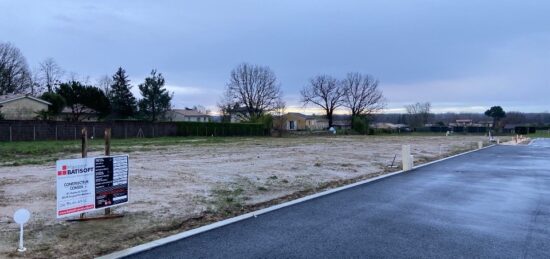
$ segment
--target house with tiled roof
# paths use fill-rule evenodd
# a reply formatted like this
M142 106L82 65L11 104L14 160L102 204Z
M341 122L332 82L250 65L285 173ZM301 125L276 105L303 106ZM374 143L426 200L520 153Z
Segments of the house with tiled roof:
M172 121L177 121L198 122L207 122L211 121L210 115L201 112L196 109L184 108L186 109L172 109L172 110L168 112L168 118Z
M23 94L17 95L9 94L11 95L0 95L0 112L5 120L31 120L37 117L39 112L43 111L47 111L51 103L36 97L27 94Z

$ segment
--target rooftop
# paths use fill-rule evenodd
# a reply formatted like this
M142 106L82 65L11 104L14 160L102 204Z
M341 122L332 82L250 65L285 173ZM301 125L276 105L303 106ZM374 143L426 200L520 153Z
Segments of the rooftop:
M196 110L192 109L173 109L172 112L177 113L184 116L193 117L199 117L208 116L210 115L204 114Z
M9 94L7 95L0 95L0 104L9 102L24 98L28 98L36 101L39 102L43 103L47 105L51 105L51 103L36 97L32 96L28 94Z

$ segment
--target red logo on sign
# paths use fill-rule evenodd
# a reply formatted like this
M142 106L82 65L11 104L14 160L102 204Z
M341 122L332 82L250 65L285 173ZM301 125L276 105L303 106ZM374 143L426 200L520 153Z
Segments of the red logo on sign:
M66 175L67 173L67 167L68 166L64 165L62 166L62 170L57 172L58 177L59 176Z

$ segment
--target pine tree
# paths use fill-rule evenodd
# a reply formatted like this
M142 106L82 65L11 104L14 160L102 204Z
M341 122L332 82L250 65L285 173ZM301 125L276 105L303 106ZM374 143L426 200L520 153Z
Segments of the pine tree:
M156 70L152 70L150 77L145 78L145 82L138 86L140 91L143 98L139 102L140 112L148 118L153 121L163 118L167 111L169 111L171 107L171 100L173 95L168 92L164 86L165 81L161 73L157 74Z
M134 116L136 112L137 108L137 104L136 99L133 95L130 90L132 87L124 69L120 67L117 71L113 76L113 81L109 95L113 113L116 117L121 118L126 118Z

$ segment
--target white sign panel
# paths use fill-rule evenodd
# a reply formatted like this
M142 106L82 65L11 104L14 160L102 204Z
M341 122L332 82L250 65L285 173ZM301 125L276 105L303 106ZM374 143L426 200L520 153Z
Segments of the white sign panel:
M110 207L128 202L128 155L122 155L120 156L113 156L62 160L56 161L57 181L57 218L60 218L93 210Z

